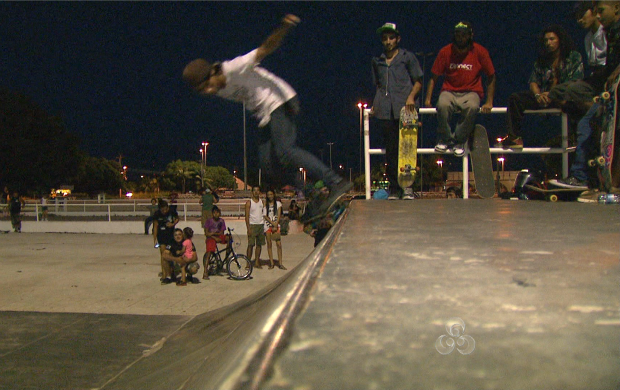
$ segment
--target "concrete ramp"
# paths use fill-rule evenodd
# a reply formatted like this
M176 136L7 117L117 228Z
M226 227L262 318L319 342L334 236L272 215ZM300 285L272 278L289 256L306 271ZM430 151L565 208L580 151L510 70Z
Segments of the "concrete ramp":
M32 388L145 389L432 389L620 389L620 213L617 205L492 200L354 201L324 242L287 277L234 305L194 317L172 316L115 316L107 326L103 317L77 318L74 326L68 320L47 347L76 348L76 340L96 339L89 353L101 352L101 373L91 361L87 368L73 361L65 375L80 375L72 386L41 386L43 380L26 383ZM25 347L12 353L15 370L23 370L29 359L36 359L36 351ZM103 359L106 351L124 350L117 362ZM149 335L152 342L137 355L135 346ZM2 376L12 373L5 358ZM11 388L9 381L0 381L0 388Z

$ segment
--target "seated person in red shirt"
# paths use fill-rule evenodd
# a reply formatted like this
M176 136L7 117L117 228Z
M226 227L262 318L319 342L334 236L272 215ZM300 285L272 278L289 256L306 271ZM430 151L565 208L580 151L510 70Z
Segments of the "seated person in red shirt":
M471 23L466 21L461 21L454 28L453 42L440 50L431 69L432 75L429 81L424 106L431 107L431 98L436 81L440 76L444 76L441 92L436 106L438 122L436 152L441 153L448 153L453 152L456 157L464 156L465 150L464 146L473 130L478 111L485 113L490 113L493 103L496 80L494 67L487 49L473 41L473 29ZM455 111L460 111L460 117L453 134L449 124ZM480 108L480 103L484 95L482 80L482 73L486 74L487 80L486 102Z

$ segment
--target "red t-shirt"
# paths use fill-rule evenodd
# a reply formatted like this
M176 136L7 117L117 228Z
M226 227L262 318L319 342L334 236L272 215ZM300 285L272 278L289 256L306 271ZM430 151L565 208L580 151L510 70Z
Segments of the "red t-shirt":
M473 48L464 54L457 53L453 48L453 43L442 48L438 54L431 70L433 74L439 76L444 75L444 80L441 91L464 92L477 92L482 100L484 94L481 77L481 70L488 76L494 75L495 71L491 59L487 50L480 45L474 42Z

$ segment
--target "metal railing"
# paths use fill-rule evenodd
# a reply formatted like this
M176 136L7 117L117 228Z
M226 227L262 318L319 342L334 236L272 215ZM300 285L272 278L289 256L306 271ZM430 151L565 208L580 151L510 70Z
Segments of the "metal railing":
M87 201L67 200L63 198L58 202L54 202L46 204L49 214L64 216L107 216L107 221L112 221L112 217L127 216L147 217L151 214L147 208L151 203L141 203L137 202L127 203L97 203L97 201ZM222 210L222 217L237 217L245 215L245 200L241 202L222 202L218 203L218 207ZM177 212L181 220L186 221L188 217L200 217L203 209L199 203L177 203ZM22 209L22 215L34 216L39 222L42 211L42 205L40 201L35 202L27 202Z
M568 148L568 116L559 109L543 109L539 110L525 110L524 114L546 115L548 114L561 116L561 148L541 147L529 147L517 150L490 147L491 154L509 154L513 153L520 154L562 154L562 171L563 177L568 177L568 153L574 151L574 147ZM363 109L365 171L366 199L371 199L370 155L385 154L385 149L370 149L370 109ZM469 193L469 151L462 158L463 185L462 183L463 198L467 200ZM419 108L419 115L431 115L437 113L436 108ZM432 148L417 148L417 154L440 154ZM497 107L491 109L491 114L507 114L507 107Z

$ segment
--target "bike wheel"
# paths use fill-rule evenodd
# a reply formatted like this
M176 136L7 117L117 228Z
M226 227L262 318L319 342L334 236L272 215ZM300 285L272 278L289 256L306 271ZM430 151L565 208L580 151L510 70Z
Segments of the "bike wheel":
M250 260L244 255L239 255L233 254L227 264L227 271L229 275L232 279L239 280L244 280L249 278L253 270L253 266Z

